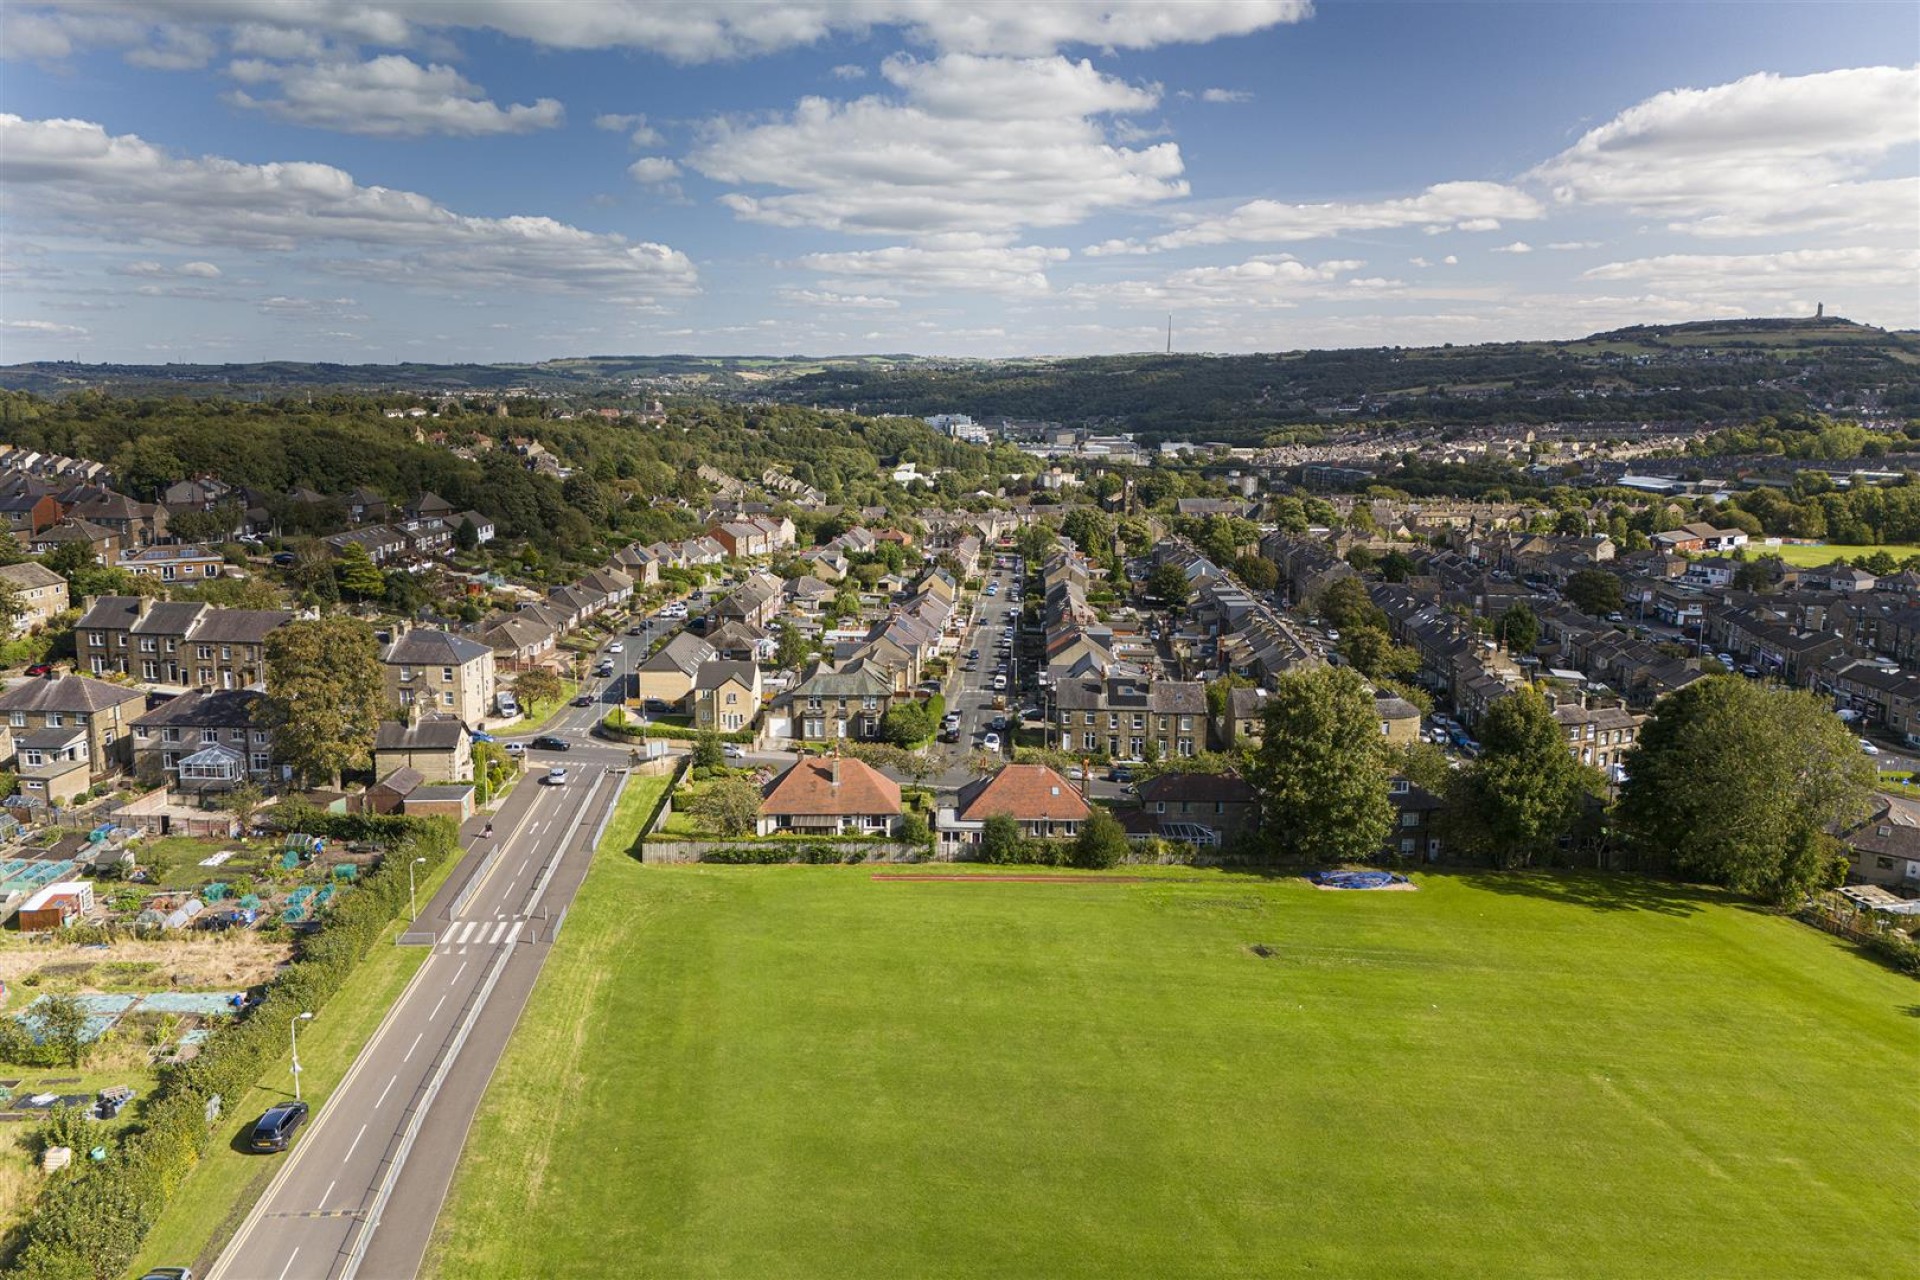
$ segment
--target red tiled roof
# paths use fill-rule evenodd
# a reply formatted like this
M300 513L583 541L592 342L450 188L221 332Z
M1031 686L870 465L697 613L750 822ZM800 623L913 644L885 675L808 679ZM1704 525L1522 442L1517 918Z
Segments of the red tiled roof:
M813 758L802 760L766 788L760 812L771 816L897 814L902 811L900 785L859 760L844 758L838 761L840 784L833 785L834 760Z
M1036 764L1011 764L989 778L972 784L961 792L957 818L962 821L981 821L990 815L1004 813L1022 821L1042 820L1075 821L1086 819L1090 811L1076 788L1050 766Z

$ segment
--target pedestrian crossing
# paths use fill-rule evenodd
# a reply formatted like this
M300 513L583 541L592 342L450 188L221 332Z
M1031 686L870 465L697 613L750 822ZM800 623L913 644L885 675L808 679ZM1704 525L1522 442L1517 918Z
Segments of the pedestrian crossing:
M511 945L516 942L525 923L524 919L509 920L503 918L457 921L448 926L439 937L438 945L451 947Z

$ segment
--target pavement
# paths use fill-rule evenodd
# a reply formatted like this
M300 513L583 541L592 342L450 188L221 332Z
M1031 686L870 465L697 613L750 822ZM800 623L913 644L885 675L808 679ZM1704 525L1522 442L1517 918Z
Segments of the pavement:
M282 1158L282 1167L209 1273L210 1280L334 1280L335 1276L410 1277L417 1273L472 1119L591 859L597 835L612 814L630 759L629 749L588 736L619 687L608 681L592 707L566 707L538 731L502 737L519 743L551 734L572 744L566 753L528 748L526 778L493 813L476 816L462 828L468 855L416 917L411 934L432 934L432 952L338 1086ZM549 785L542 779L555 764L567 769L565 784ZM643 652L646 639L618 637Z

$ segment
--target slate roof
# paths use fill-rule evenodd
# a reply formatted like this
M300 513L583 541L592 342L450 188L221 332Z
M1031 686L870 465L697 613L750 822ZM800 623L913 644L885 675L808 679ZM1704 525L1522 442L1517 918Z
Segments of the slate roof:
M136 689L80 676L52 676L26 680L0 694L0 711L91 713L145 699L145 694Z
M136 727L183 727L250 728L254 726L254 709L267 695L257 690L218 690L194 689L163 702L133 721Z
M374 751L454 751L467 731L463 722L453 717L435 716L425 718L414 724L398 721L381 721L377 730Z
M434 666L459 666L491 654L491 648L463 636L432 628L416 628L403 633L384 649L379 660L389 665Z

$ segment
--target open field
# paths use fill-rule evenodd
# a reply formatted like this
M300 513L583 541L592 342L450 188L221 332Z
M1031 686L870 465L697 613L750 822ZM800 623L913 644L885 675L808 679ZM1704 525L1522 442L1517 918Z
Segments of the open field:
M1135 882L1017 882L986 873L923 883L878 880L861 868L642 868L605 843L476 1122L426 1270L429 1275L597 1275L727 1276L1825 1276L1890 1274L1911 1264L1915 1242L1903 1139L1920 1125L1920 1100L1910 1089L1920 988L1816 931L1701 890L1587 876L1421 876L1419 893L1319 893L1303 883L1171 868Z
M1776 547L1753 545L1748 548L1749 558L1756 558L1763 555L1778 555L1786 564L1804 567L1815 567L1827 565L1837 558L1850 561L1860 556L1869 556L1884 550L1897 562L1920 553L1920 545L1908 544L1867 545L1847 544L1789 544Z

